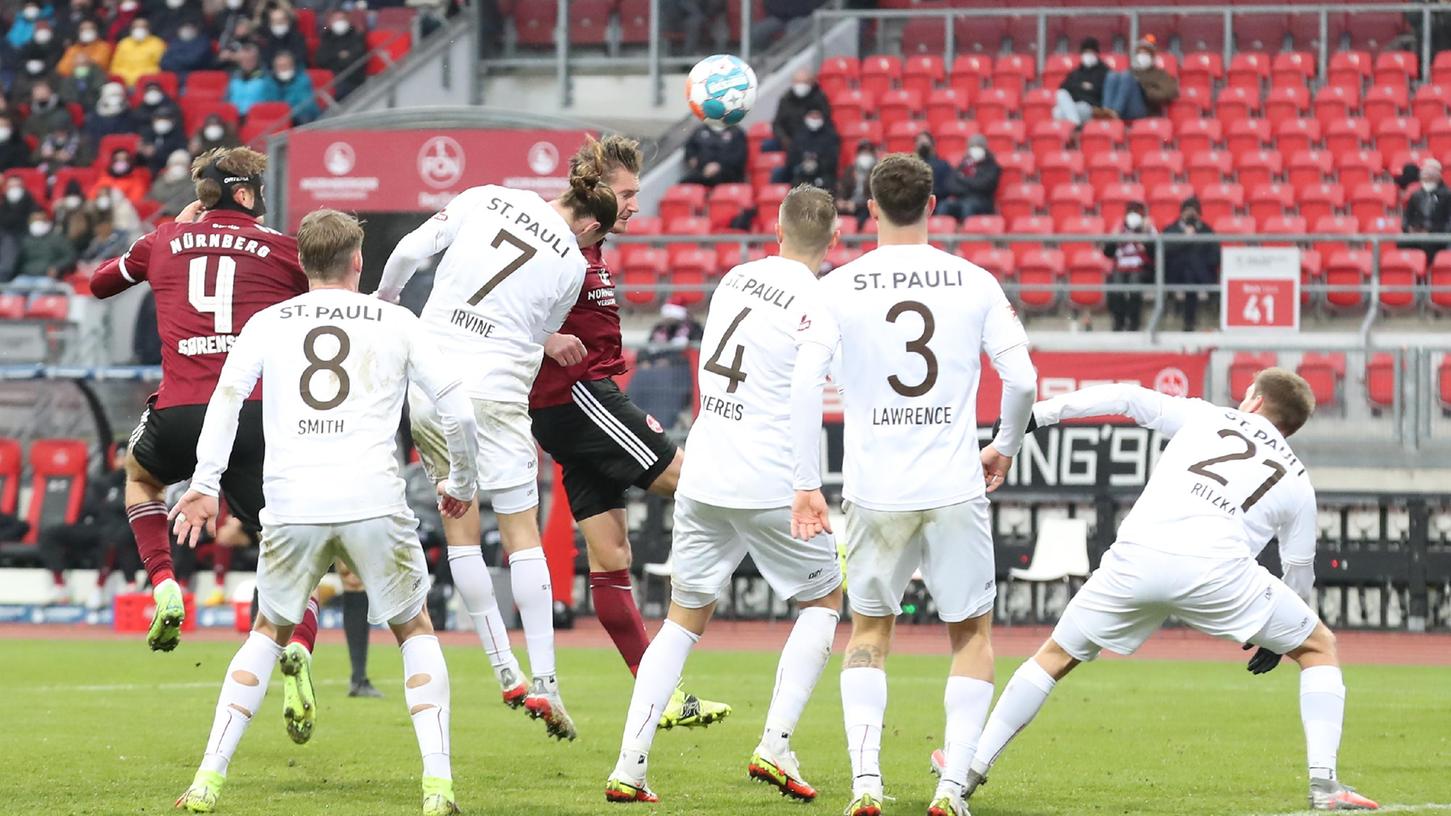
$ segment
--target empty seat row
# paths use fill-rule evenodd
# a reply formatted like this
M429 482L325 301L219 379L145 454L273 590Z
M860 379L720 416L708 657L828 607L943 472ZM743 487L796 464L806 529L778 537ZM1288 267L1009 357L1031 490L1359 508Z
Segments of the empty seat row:
M84 441L76 439L36 439L25 452L21 443L14 439L0 437L0 513L21 517L19 505L22 478L27 461L31 475L30 499L23 516L30 528L21 542L0 542L0 556L10 560L17 556L32 555L40 529L50 525L76 522L84 495L89 465L89 448Z

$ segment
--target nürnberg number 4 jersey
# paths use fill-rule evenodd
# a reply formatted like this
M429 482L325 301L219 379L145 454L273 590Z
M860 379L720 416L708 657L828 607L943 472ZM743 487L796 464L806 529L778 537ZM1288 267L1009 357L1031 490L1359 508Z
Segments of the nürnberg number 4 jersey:
M266 445L263 486L265 501L263 524L313 524L357 521L406 511L405 486L400 474L396 437L409 381L420 386L434 402L460 385L457 367L439 355L416 317L406 309L351 291L321 288L260 311L246 324L226 361L199 440L195 489L213 496L235 434L238 411L218 409L246 396L264 375L263 424ZM450 474L449 483L465 496L473 490L475 449L466 456L467 472Z
M752 509L787 507L792 503L791 382L802 327L812 323L819 284L812 270L799 262L776 256L738 265L724 277L712 296L702 340L699 372L700 411L687 440L687 453L677 490L688 498L718 507Z
M435 273L432 291L421 316L436 343L464 376L470 398L525 403L542 360L544 339L559 330L578 297L585 278L586 262L566 221L536 193L488 184L466 190L398 244L384 272L379 294L390 300L401 289L417 262L447 249Z
M1027 342L1025 331L995 278L977 265L925 244L882 246L837 269L821 280L823 316L807 330L808 339L836 351L846 416L843 497L868 509L885 511L924 510L955 504L984 495L977 431L976 403L981 353L994 358Z

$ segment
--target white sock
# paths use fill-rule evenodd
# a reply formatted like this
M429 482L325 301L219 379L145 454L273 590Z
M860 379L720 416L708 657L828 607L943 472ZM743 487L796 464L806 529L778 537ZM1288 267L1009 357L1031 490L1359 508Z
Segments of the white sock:
M883 669L861 667L844 669L841 674L840 683L845 727L853 776L853 797L866 793L881 794L882 784L879 762L882 728L887 700L886 676Z
M550 677L556 673L553 622L553 600L551 580L543 547L536 547L516 552L509 556L511 584L515 603L519 611L525 636L531 674L535 677Z
M648 756L661 714L679 683L685 663L693 646L698 642L699 637L668 619L650 643L639 665L626 720L620 755L613 775L629 780L643 781L646 775Z
M965 788L968 771L974 756L992 700L994 688L992 683L978 679L949 675L943 700L946 711L945 765L942 776L942 784L955 783L960 789Z
M226 775L230 761L253 716L259 711L273 670L283 650L270 638L254 630L233 657L227 671L217 704L214 720L200 769Z
M1345 700L1345 688L1339 666L1316 666L1301 670L1300 678L1300 704L1302 721L1306 739L1309 774L1312 779L1335 779L1338 748L1341 739Z
M789 751L789 737L794 730L832 651L834 636L839 617L838 612L820 607L810 607L801 610L784 646L777 668L775 684L767 714L762 744L779 755Z
M508 634L498 607L489 572L483 561L481 549L477 546L447 546L447 554L455 586L470 617L501 687L507 689L517 685L522 678L522 673L509 645ZM506 671L513 673L513 683L507 682Z
M409 710L422 757L424 775L451 780L450 747L450 687L447 667L437 637L433 635L415 635L401 644L405 685L405 701Z
M1032 721L1057 683L1034 659L1030 658L1021 665L1006 685L983 730L970 769L985 776L1009 742Z

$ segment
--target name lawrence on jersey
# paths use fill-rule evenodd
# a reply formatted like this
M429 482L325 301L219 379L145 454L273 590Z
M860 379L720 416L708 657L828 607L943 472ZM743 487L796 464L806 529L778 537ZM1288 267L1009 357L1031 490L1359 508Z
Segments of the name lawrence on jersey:
M874 408L872 414L872 424L878 426L898 426L909 425L918 426L951 425L953 421L953 413L952 406L915 406L903 407L891 406Z

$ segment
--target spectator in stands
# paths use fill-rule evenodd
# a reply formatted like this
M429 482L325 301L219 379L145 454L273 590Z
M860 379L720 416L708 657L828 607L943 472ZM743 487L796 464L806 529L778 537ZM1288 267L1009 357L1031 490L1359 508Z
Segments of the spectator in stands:
M933 176L933 194L937 197L938 205L936 212L941 214L945 200L949 197L951 183L954 171L950 164L936 153L934 138L930 132L924 131L918 134L915 140L915 153L931 167Z
M139 221L132 203L117 191L109 188L102 188L97 190L86 206L91 225L90 241L80 257L84 261L98 263L122 255L135 238L138 231Z
M16 276L21 243L26 234L30 217L41 208L19 177L5 178L4 198L0 202L0 283L9 281Z
M1152 252L1148 244L1137 236L1153 234L1154 229L1147 219L1145 204L1133 201L1127 206L1120 232L1130 237L1125 240L1106 243L1103 250L1105 256L1114 264L1107 280L1108 284L1144 284L1152 281ZM1136 331L1140 329L1144 296L1142 292L1111 292L1107 296L1107 304L1111 315L1113 331Z
M271 65L278 53L290 53L297 66L306 66L308 58L306 42L302 33L298 31L291 13L288 9L280 6L274 6L268 13L268 28L261 36L261 58L267 64Z
M71 126L73 122L69 111L54 92L51 83L45 80L33 84L30 94L30 112L22 126L23 135L40 138L62 126Z
M106 74L91 62L91 58L83 52L74 55L72 70L69 76L58 77L56 88L63 103L69 104L74 103L85 109L91 109L98 100L102 88L108 80Z
M1219 280L1220 248L1217 243L1170 243L1165 248L1165 280L1168 284L1191 285L1217 285ZM1183 202L1179 219L1164 230L1164 235L1211 235L1215 232L1202 219L1202 211L1198 198L1192 196ZM1193 332L1196 327L1200 294L1197 290L1180 294L1185 332Z
M109 41L116 44L131 31L132 24L140 15L140 4L135 0L123 0L120 4L115 7L115 12L107 16L108 24L103 36Z
M155 33L164 40L169 41L174 38L178 30L184 25L199 26L203 20L203 15L199 0L164 0L164 11L158 11L155 16L157 22Z
M210 114L193 136L189 148L192 155L199 155L213 149L225 147L235 147L241 144L233 126L216 114Z
M59 12L53 21L57 37L64 43L75 43L79 38L79 31L84 23L90 22L94 31L97 14L90 0L70 0ZM98 35L87 42L87 44L93 43L102 39ZM109 58L109 47L106 53Z
M824 0L764 0L765 16L753 24L750 34L753 49L765 50L778 39L788 38L804 30L809 24L812 12L823 4Z
M1435 159L1425 159L1420 165L1417 184L1404 205L1402 229L1406 233L1443 233L1451 230L1451 191L1442 180L1442 165ZM1433 260L1436 254L1445 247L1445 243L1424 241L1407 241L1400 244L1403 248L1421 249L1426 253L1428 265Z
M681 182L712 186L722 183L738 183L744 181L747 161L747 141L744 131L738 126L716 128L702 123L694 131L685 146L686 173Z
M123 148L112 151L106 166L99 175L89 191L90 197L94 198L99 191L106 189L114 189L132 203L142 201L150 187L150 176L146 171L137 169L132 151Z
M194 22L189 21L179 26L167 41L167 48L161 62L161 70L175 73L184 82L186 75L193 71L212 69L215 64L211 40L201 35L200 26Z
M168 95L159 82L155 80L148 80L144 84L139 103L131 112L134 130L139 131L151 123L158 111L177 109L177 102Z
M174 216L178 214L195 199L194 183L190 175L191 155L184 148L173 152L169 155L164 166L157 174L146 197L161 204L160 214L166 216Z
M16 276L12 281L18 285L35 285L46 280L57 280L71 272L78 257L65 235L55 229L50 217L43 209L38 209L29 216L27 232L20 242Z
M56 227L71 243L73 250L79 254L85 250L92 238L92 223L80 182L73 178L67 182L67 186L55 199L53 216Z
M69 604L71 600L66 587L65 570L92 566L98 570L96 586L84 605L94 610L103 607L103 589L110 576L110 565L114 564L121 573L131 591L135 591L135 575L141 564L125 508L125 470L119 466L88 480L76 523L43 527L38 534L39 554L54 580L53 604Z
M6 36L7 43L13 48L18 50L31 41L38 24L42 19L51 15L43 12L41 3L36 0L26 0L19 12L14 17Z
M1156 64L1156 44L1151 36L1140 41L1134 52L1131 70L1109 73L1105 81L1103 92L1103 105L1109 116L1127 121L1163 115L1167 107L1178 96L1178 81Z
M703 334L703 327L690 313L682 301L677 296L662 304L660 311L660 320L651 328L648 344L657 348L664 347L683 349L694 343L699 343Z
M89 154L79 132L67 117L65 121L39 141L32 155L33 163L48 176L63 167L80 166L88 162Z
M11 87L11 96L16 99L23 99L29 96L34 85L43 81L54 87L55 76L52 70L53 60L49 59L47 52L32 41L20 49L17 59L19 68L14 77ZM36 34L51 34L47 24L42 23Z
M836 196L838 211L841 215L855 218L860 226L865 223L869 215L866 201L870 198L869 187L869 180L871 172L877 162L876 146L869 140L863 139L858 142L855 156L852 163L840 181Z
M772 125L773 139L762 145L763 149L768 151L789 150L794 136L803 126L807 112L813 110L821 112L830 118L831 110L830 102L810 71L802 69L795 72L791 86L779 101Z
M12 114L0 114L0 171L7 171L14 168L27 167L31 165L30 152Z
M364 77L362 71L356 71L344 77L345 71L365 54L367 50L363 33L354 27L347 13L341 10L335 10L330 15L327 27L321 36L317 51L314 56L316 67L331 71L338 77L333 88L327 91L340 100L358 86Z
M788 174L784 180L794 185L807 184L827 190L834 190L840 155L840 137L832 121L822 111L807 111L802 126L793 137L791 146L787 153L787 164L781 169Z
M245 116L255 103L267 101L277 101L275 94L275 85L268 73L260 68L258 49L253 46L245 46L237 53L236 66L228 85L226 100L235 106L239 114Z
M43 65L43 73L49 74L55 69L64 53L64 46L56 37L51 23L45 20L38 21L30 42L21 48L19 55L21 61L30 73L30 61L39 60Z
M961 219L977 215L987 215L995 213L995 198L1001 177L1001 168L988 147L986 138L981 134L975 134L970 138L967 153L960 163L950 183L951 206L939 206L939 212Z
M273 99L287 102L292 112L292 125L303 125L317 119L320 113L316 100L315 92L310 76L304 71L298 70L297 64L290 52L280 51L273 58L271 74L269 78L272 84L267 93ZM744 133L740 135L744 142Z
M138 149L138 159L153 175L160 172L174 152L186 150L187 141L182 131L180 110L163 107L154 112L152 119L140 131L141 138Z
M153 34L147 20L139 17L132 22L128 37L116 45L109 69L110 73L124 82L127 88L133 87L141 76L158 72L166 49L166 42Z
M84 55L88 60L88 64L104 71L109 65L112 54L112 45L100 37L98 25L94 20L87 19L80 23L77 29L76 40L63 54L57 68L59 74L68 77L72 75L78 64L78 58Z
M228 17L232 22L220 38L218 44L217 58L219 62L223 63L223 67L235 65L239 55L247 46L257 46L259 41L255 26L251 18L247 16Z
M1055 119L1071 122L1080 126L1092 118L1095 109L1102 108L1105 81L1108 73L1107 67L1101 60L1098 39L1090 37L1084 39L1080 45L1080 63L1063 80L1056 93L1056 104L1053 114Z
M109 135L129 133L134 132L134 125L127 104L126 91L120 83L111 82L103 86L95 107L86 117L84 127L84 135L89 151L97 150L102 139Z

